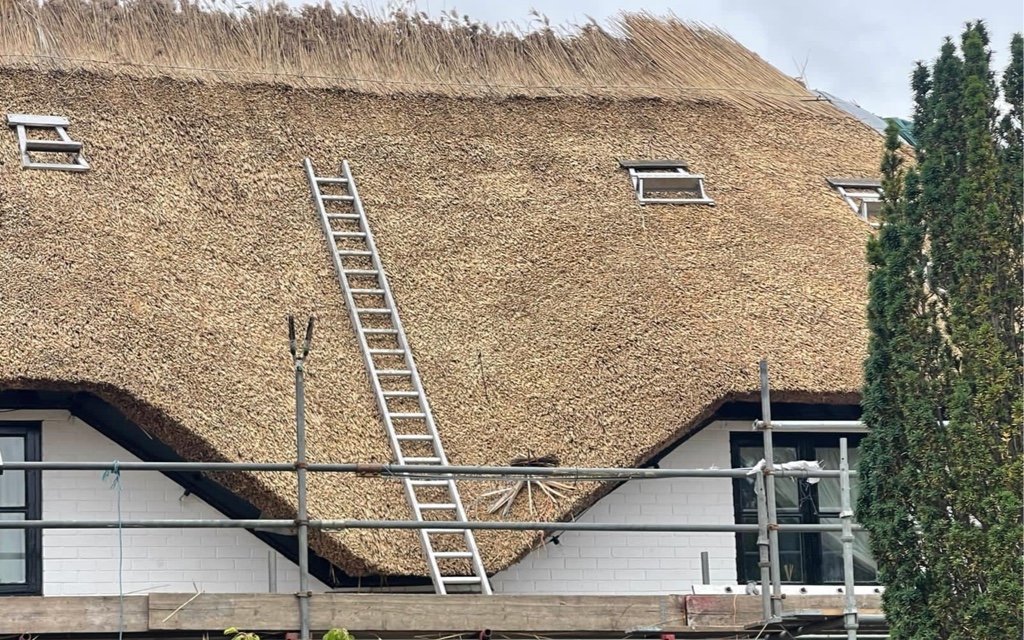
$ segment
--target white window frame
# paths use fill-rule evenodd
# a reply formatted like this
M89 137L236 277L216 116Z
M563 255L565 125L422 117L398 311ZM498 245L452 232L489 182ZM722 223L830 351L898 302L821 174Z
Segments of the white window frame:
M55 116L45 116L25 114L7 114L7 125L16 131L23 169L52 170L75 172L87 172L90 168L82 152L83 144L72 139L66 131L70 124L66 118ZM37 162L32 159L31 153L51 153L70 154L72 162ZM48 130L56 136L51 139L33 139L28 137L28 129Z
M881 208L884 195L880 181L872 179L848 178L825 178L829 185L838 192L860 219L871 224L877 228L879 224L878 218Z
M687 163L677 160L625 160L619 162L620 167L627 169L639 204L698 204L715 205L714 200L708 197L704 185L704 175L689 173ZM687 198L666 198L649 195L649 192L670 191L694 191L699 192L699 197Z

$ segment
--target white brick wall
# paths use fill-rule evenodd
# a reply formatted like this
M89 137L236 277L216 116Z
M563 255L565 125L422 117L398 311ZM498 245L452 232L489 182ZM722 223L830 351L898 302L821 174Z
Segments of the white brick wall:
M247 531L232 529L124 529L123 534L123 586L126 593L169 592L191 592L197 588L209 592L268 592L268 546ZM44 530L43 535L43 590L45 595L93 595L118 593L118 532L114 530ZM183 488L157 472L125 472L121 474L121 514L124 519L211 519L225 517L193 494L183 498ZM102 472L71 472L47 471L42 474L44 519L116 519L117 492L102 480ZM81 421L62 412L47 412L42 429L42 459L49 461L137 461L135 457ZM297 589L298 573L296 565L277 553L278 592L292 592ZM327 586L312 578L312 590L325 591ZM12 415L4 415L5 420L20 419Z
M701 583L700 552L709 552L711 583L736 584L736 554L734 533L564 532L559 545L549 544L535 551L515 566L494 576L492 584L497 593L565 594L604 593L627 594L690 593L692 585ZM581 522L732 524L734 520L731 480L726 479L681 478L626 483L598 502L580 518ZM659 462L661 468L731 468L729 432L735 430L750 431L750 422L716 422L705 428Z

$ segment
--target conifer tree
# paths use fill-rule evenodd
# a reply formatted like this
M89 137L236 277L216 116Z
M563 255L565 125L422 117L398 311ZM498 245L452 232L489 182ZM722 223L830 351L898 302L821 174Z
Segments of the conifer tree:
M1021 36L1011 42L1011 64L1003 75L1002 90L1008 108L1001 118L996 106L999 89L991 69L988 34L983 23L968 23L959 50L947 39L932 69L919 64L911 80L915 96L914 132L919 142L915 168L901 167L896 128L889 128L882 167L885 196L880 234L869 242L870 283L868 319L871 336L865 369L864 420L872 430L862 446L859 518L869 531L885 592L883 601L893 640L1020 638L1024 544L1022 477L1022 328L1024 296L1021 268L1022 211Z

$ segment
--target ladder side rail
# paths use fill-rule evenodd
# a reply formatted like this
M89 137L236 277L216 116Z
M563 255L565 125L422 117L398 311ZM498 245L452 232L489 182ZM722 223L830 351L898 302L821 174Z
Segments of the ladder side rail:
M366 220L365 213L347 161L343 161L342 167L343 175L348 181L349 192L353 197L353 204L360 221L361 231L366 234L364 239L371 254L370 258L374 269L378 271L378 285L384 292L386 304L392 313L391 317L392 323L396 330L399 347L405 352L406 365L411 374L411 382L417 394L421 412L426 416L425 422L429 434L434 438L435 454L440 460L440 465L447 466L448 460L441 444L440 438L414 361L389 283L384 271L379 252L376 247L372 232ZM383 412L387 413L386 400L382 394L378 397Z
M351 321L355 330L363 357L386 429L391 448L400 463L404 463L404 455L390 416L377 371L364 334L355 302L338 251L317 179L310 160L306 158L304 162L313 197L332 255ZM420 540L436 592L445 596L446 590L427 533L420 529ZM361 232L367 234L364 238L369 240L369 229L352 176L345 163L343 167L347 190L352 197L353 209L357 215ZM424 521L417 496L409 478L404 478L402 483L415 520ZM383 289L386 279L379 260L373 260L373 267L377 272L378 286ZM368 242L372 255L376 256L373 245ZM401 337L401 331L396 323L395 327Z
M406 365L411 374L411 382L418 396L418 401L428 432L432 436L435 454L440 460L440 465L447 466L448 460L414 361L389 283L387 278L369 225L347 160L342 160L342 175L347 181L348 191L353 197L353 207L359 217L361 230L365 235L364 239L371 254L371 261L374 269L378 271L378 286L383 290L386 303L392 311L392 322L396 330L399 346L405 353ZM469 551L473 554L474 569L480 579L481 591L487 595L491 595L491 587L472 531L467 529L463 534ZM448 477L448 489L456 509L458 521L469 522L454 479ZM406 480L406 486L410 496L410 501L418 505L418 499L411 484ZM385 416L388 412L385 399L378 386L378 400ZM433 571L436 567L436 561L431 551L427 551L426 555ZM423 532L421 536L426 547L430 546L427 532ZM445 587L439 579L435 584L443 595Z
M401 448L395 436L394 430L387 412L383 392L362 326L352 292L338 251L317 179L310 158L305 158L304 163L316 208L325 234L348 310L350 319L354 328L366 368L370 378L372 387L383 415L392 448L401 463L403 462ZM354 198L353 202L359 202L351 182L347 185ZM359 221L361 228L366 229L362 216ZM382 280L378 265L374 266L378 271L378 281Z

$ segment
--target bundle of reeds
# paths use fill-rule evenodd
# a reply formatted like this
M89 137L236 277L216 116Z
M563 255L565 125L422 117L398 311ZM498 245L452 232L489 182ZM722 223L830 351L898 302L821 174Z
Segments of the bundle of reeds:
M535 514L534 489L550 499L553 505L559 505L559 498L567 499L566 494L575 490L572 485L547 478L538 478L524 477L523 479L505 482L498 489L481 494L479 500L496 497L486 510L491 515L500 511L503 517L507 517L519 496L526 492L530 514ZM523 456L515 458L510 462L510 466L517 467L558 467L559 459L556 455L550 454L538 457L530 456Z
M781 105L804 107L811 96L803 87L716 28L645 14L622 14L604 26L595 22L554 28L539 14L525 26L483 24L453 13L436 18L404 9L375 14L348 6L337 8L328 3L296 9L223 0L198 3L188 0L42 0L0 0L0 65L51 69L109 71L146 76L169 76L233 82L272 82L307 87L336 87L383 94L407 93L458 96L571 96L613 98L711 99L756 106Z

